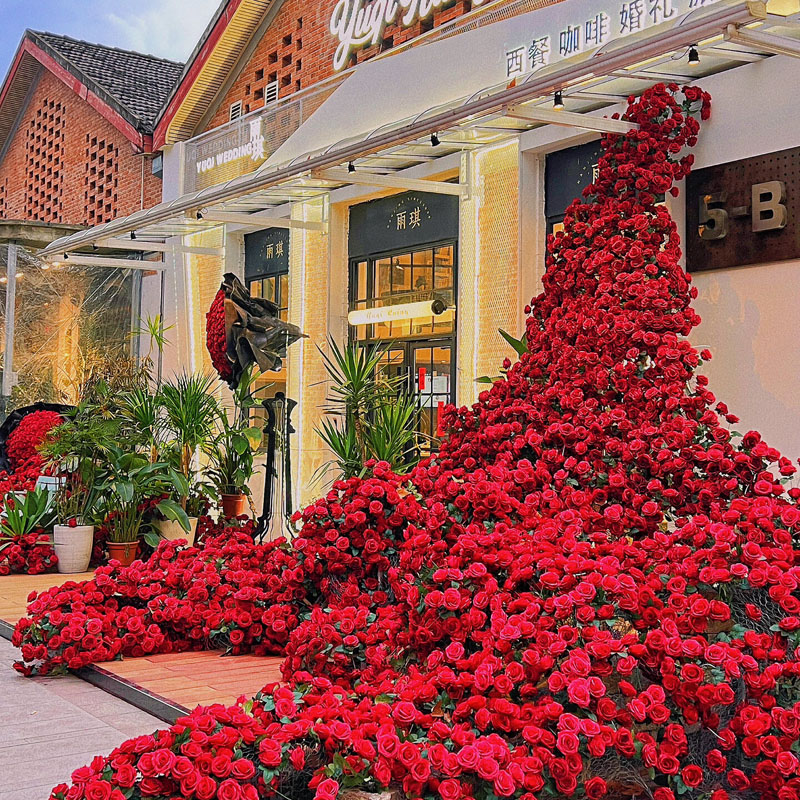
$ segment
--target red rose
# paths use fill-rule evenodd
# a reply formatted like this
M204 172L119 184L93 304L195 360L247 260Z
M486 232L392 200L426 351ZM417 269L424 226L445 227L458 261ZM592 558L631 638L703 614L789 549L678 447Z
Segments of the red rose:
M717 749L713 749L706 755L706 762L708 766L713 772L720 773L724 772L727 766L727 758Z
M493 787L496 795L500 797L509 797L513 795L517 789L515 782L507 770L500 770L493 782Z
M336 800L339 792L340 786L338 782L332 779L325 779L316 787L315 800Z
M220 784L217 790L217 796L218 800L240 800L242 797L242 791L238 782L234 779L228 778Z
M84 792L86 800L109 800L112 793L112 786L107 782L100 780L94 780L86 784Z
M271 739L266 739L259 743L259 761L267 767L275 767L279 766L282 760L282 749L280 744Z
M742 791L746 789L750 786L750 781L744 773L739 769L732 769L727 774L727 780L732 789L738 791Z
M480 758L476 767L477 774L483 779L489 781L493 781L497 776L499 772L499 766L496 760L490 757L483 757Z
M598 776L596 776L587 780L584 786L586 795L589 800L600 800L606 795L608 790L607 785L604 779Z
M439 795L441 796L442 800L460 800L460 799L464 793L460 784L457 780L451 779L447 779L440 782L438 788Z

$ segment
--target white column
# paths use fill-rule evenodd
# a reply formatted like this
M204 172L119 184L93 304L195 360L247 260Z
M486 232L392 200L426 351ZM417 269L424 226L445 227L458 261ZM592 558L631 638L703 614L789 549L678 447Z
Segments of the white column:
M10 398L13 386L14 333L15 327L15 310L16 288L18 245L9 243L8 250L6 296L5 342L4 365L2 379L2 393L5 403Z

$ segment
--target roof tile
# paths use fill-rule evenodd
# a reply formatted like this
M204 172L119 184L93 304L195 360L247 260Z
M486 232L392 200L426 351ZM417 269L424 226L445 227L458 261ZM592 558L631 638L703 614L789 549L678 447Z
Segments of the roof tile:
M78 73L93 82L107 93L140 124L136 126L145 133L152 133L159 111L183 71L183 64L144 54L86 42L69 37L45 32L31 31L33 35L50 48Z

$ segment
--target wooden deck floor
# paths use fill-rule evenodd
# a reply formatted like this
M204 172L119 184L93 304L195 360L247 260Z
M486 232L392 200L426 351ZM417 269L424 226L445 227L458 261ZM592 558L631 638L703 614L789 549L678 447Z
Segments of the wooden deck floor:
M266 684L280 680L280 665L283 658L247 656L225 657L219 651L207 651L149 656L142 658L129 658L97 665L97 669L119 680L130 684L151 695L187 710L195 706L216 703L232 704L241 696L251 697ZM68 576L53 574L38 576L0 576L0 620L13 625L25 614L28 594L33 590L42 590L67 580L83 580L91 577L91 573Z
M152 695L187 709L214 703L233 704L240 696L251 697L267 684L281 680L280 667L283 658L247 656L226 657L216 651L158 655L135 659L129 659L98 665L100 669L118 678L129 682Z
M13 575L0 577L0 620L13 625L26 613L28 595L34 590L41 591L68 581L80 581L92 578L93 572L72 575L62 575L54 573L34 576L24 575Z

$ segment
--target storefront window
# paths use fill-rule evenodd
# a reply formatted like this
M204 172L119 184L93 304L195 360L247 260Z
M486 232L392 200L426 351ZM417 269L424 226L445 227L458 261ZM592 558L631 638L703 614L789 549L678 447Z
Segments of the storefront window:
M276 275L249 281L249 288L251 296L265 299L277 305L279 310L279 318L284 321L288 321L288 272L280 275Z
M435 445L442 409L454 399L453 367L455 352L455 311L456 245L451 242L409 251L353 261L351 265L350 311L392 308L398 311L399 318L351 327L351 334L355 340L367 344L382 342L389 344L379 369L389 379L401 382L401 390L414 393L420 405L420 449L427 451ZM442 299L447 307L443 314L418 317L404 317L402 306L435 300Z
M351 295L350 310L376 309L441 298L449 307L443 314L409 319L398 319L367 325L359 325L354 330L354 337L359 341L394 341L400 339L439 335L452 335L455 329L454 290L455 244L446 245L356 262L351 267Z

